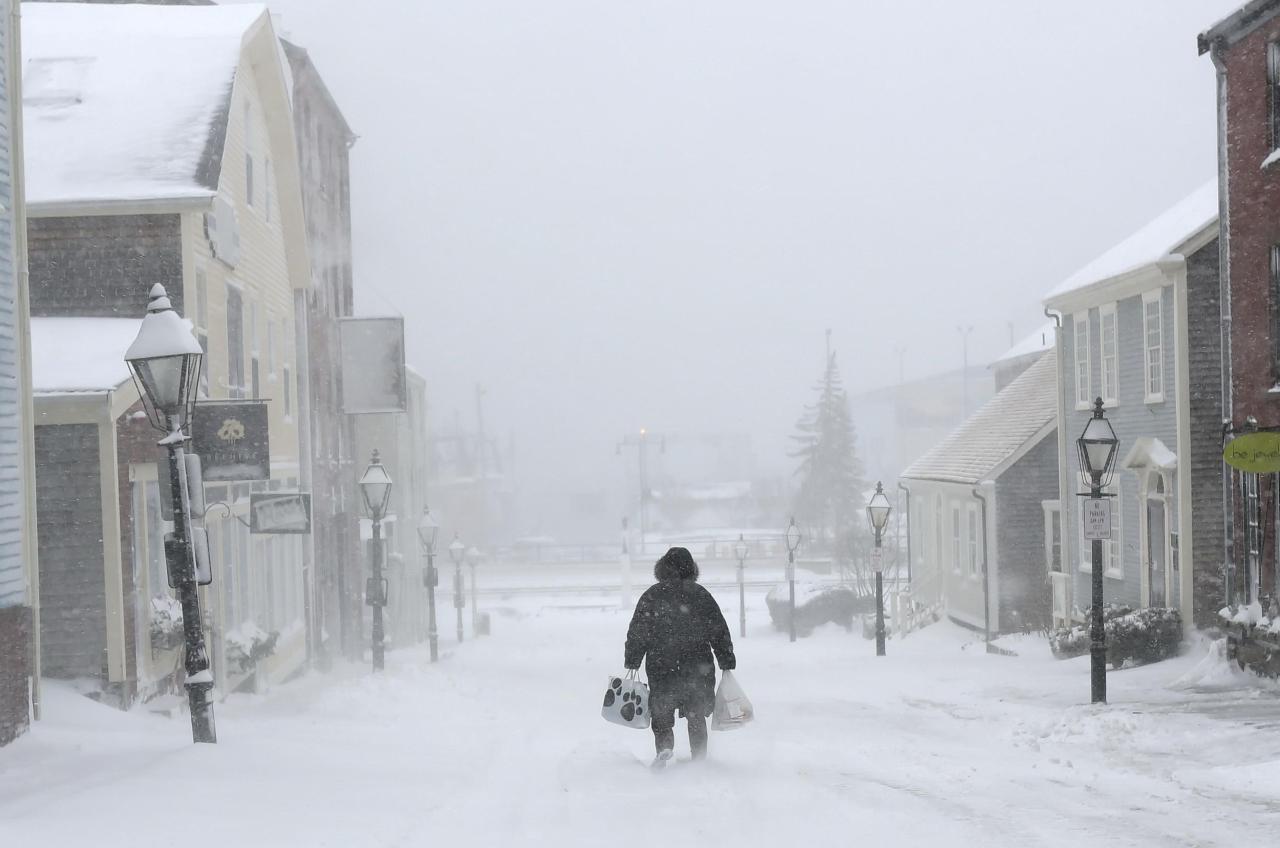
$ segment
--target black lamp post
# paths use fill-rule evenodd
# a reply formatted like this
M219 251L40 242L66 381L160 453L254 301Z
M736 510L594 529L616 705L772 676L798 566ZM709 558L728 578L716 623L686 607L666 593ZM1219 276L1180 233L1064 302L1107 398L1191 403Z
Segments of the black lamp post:
M185 648L184 664L194 742L216 743L216 731L211 697L214 681L203 633L192 532L184 444L189 440L185 432L192 419L201 367L202 350L186 322L174 311L163 286L158 284L151 289L147 315L125 356L152 427L167 434L159 443L168 453L175 529L165 539L165 553L171 582L176 588L182 608Z
M471 612L473 635L479 634L479 619L476 582L476 568L481 558L480 552L474 545L467 550L466 558L470 571L470 582Z
M381 522L385 518L389 504L393 482L385 467L381 463L377 449L372 452L371 462L358 482L365 511L372 524L372 553L371 574L366 589L366 603L372 607L372 664L375 671L384 669L384 635L383 608L387 602L387 581L382 575L383 546L381 535Z
M440 526L431 515L428 507L424 507L423 515L417 527L418 536L424 552L427 557L427 566L423 577L428 596L428 633L431 663L438 661L438 639L435 594L435 589L438 584L438 574L434 565L435 546Z
M1091 574L1092 597L1091 602L1091 699L1093 703L1106 703L1106 642L1103 608L1104 601L1102 555L1103 539L1110 539L1110 503L1103 497L1103 489L1110 484L1116 463L1118 440L1110 423L1105 417L1102 398L1098 397L1095 402L1093 416L1077 441L1081 478L1091 491L1082 514L1082 522L1090 513L1104 517L1097 528L1086 522L1085 537L1092 541Z
M465 606L465 597L463 585L462 565L465 558L466 548L455 533L455 538L448 548L450 556L455 566L454 585L454 605L456 612L456 620L457 640L460 644L464 639L463 615L462 611Z
M885 632L883 594L883 556L882 543L883 533L892 511L892 505L883 490L882 483L877 481L876 490L867 507L867 513L874 533L875 549L873 555L873 566L875 573L876 597L876 656L885 656Z
M793 516L786 532L786 542L788 553L787 577L789 585L789 638L791 642L796 642L795 603L795 553L802 541L802 536Z
M737 577L740 599L740 635L745 638L746 632L745 589L745 561L749 553L749 548L742 533L734 546L734 553L738 561Z

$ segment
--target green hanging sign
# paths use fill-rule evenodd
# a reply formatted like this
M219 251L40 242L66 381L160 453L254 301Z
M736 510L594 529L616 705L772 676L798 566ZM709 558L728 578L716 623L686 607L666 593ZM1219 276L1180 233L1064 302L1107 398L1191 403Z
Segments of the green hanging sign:
M1241 435L1227 443L1223 456L1225 462L1238 470L1254 473L1273 473L1280 472L1280 432L1256 432Z

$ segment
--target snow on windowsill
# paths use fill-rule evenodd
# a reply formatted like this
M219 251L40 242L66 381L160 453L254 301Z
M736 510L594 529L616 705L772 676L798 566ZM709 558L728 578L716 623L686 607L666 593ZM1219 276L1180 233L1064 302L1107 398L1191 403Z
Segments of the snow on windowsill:
M1265 170L1277 162L1280 162L1280 148L1277 148L1270 153L1263 161L1259 169Z

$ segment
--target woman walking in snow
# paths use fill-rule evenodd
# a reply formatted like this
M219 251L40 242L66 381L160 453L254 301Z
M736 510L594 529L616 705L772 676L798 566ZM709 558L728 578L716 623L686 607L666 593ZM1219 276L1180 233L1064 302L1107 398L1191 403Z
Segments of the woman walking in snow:
M655 583L639 599L629 629L625 647L625 668L635 670L644 659L650 690L651 723L657 751L654 767L664 766L673 756L675 716L677 709L686 720L693 760L705 759L708 739L706 719L713 711L715 696L715 668L712 654L723 671L735 669L736 663L729 629L715 598L697 582L699 570L688 549L673 546L654 566Z

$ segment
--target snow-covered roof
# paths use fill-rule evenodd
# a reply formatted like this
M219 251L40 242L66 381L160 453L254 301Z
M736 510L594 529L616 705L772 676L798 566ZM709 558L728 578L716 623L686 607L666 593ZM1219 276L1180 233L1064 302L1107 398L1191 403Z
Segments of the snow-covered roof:
M914 462L901 474L900 478L975 484L990 478L994 472L1056 418L1057 410L1056 352L1051 349L952 433Z
M44 395L112 391L131 379L124 359L125 353L139 331L141 319L90 317L61 318L47 317L33 317L30 322L31 330L33 392Z
M1014 345L996 360L996 364L1010 361L1034 354L1040 353L1054 346L1054 335L1055 323L1051 321L1043 325Z
M1053 299L1153 263L1177 253L1193 237L1217 221L1219 210L1217 182L1216 178L1204 185L1130 236L1071 275L1049 293L1047 300Z
M175 6L62 3L28 3L22 5L23 94L27 199L32 206L143 200L198 200L215 194L232 87L246 35L267 13L264 5Z

